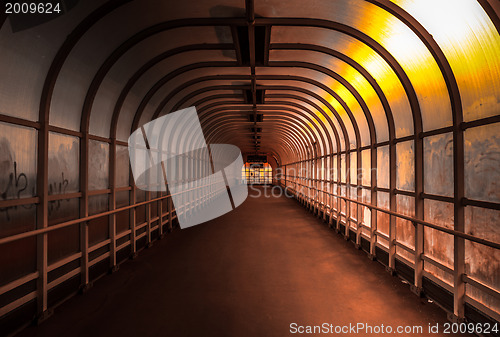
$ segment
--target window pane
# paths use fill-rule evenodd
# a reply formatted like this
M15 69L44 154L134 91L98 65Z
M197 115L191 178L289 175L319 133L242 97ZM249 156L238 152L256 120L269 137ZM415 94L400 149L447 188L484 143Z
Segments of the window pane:
M49 159L48 164L49 180L49 195L56 194L62 194L78 192L79 190L79 139L76 137L49 132Z
M93 140L89 140L89 190L96 190L107 189L109 185L108 181L109 165L109 144Z
M453 236L432 228L424 227L424 254L429 257L446 266L453 269L454 253L454 243ZM439 201L426 199L424 202L424 220L449 229L453 229L454 221L454 208L453 204ZM432 274L436 277L450 284L453 284L453 276L430 263L424 262L424 269Z
M117 145L116 148L116 187L120 187L129 186L129 178L130 166L129 161L128 146L121 146Z
M467 198L495 202L500 202L500 123L492 124L468 129L464 132L465 154L465 194Z
M389 188L390 173L389 162L389 146L377 147L377 187L385 188Z
M0 200L5 200L32 197L36 194L36 181L37 131L31 128L0 122Z
M413 141L409 141L396 144L396 187L401 190L414 191L415 186L414 175L415 166L414 163L414 146Z
M425 193L448 196L453 196L453 137L452 133L438 135L424 138L424 189Z

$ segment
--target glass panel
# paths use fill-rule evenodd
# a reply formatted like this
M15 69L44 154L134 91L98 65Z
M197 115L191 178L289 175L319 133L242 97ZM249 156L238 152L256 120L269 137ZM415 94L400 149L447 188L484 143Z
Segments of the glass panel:
M360 211L361 219L362 223L366 226L371 227L371 212L369 208L364 206L360 206ZM362 189L362 201L366 203L370 203L371 201L371 191L366 189ZM371 237L371 231L368 229L364 228L363 227L362 232L369 237Z
M413 120L407 97L399 79L384 59L365 44L345 34L331 30L309 27L273 27L271 34L271 43L295 43L314 44L336 50L350 57L368 71L376 80L387 97L394 117L396 137L401 137L413 134ZM389 40L392 34L400 38L403 31L410 37L411 41L415 41L415 35L400 22L386 12L370 13L378 19L380 15L382 21L390 18L395 25L397 30L388 34ZM444 82L439 80L439 71L432 76L437 75L436 81L431 86L440 88L439 93L446 99L445 104L450 104L445 90ZM410 70L418 74L423 72L420 64ZM425 46L418 42L419 51L425 52ZM419 98L429 94L426 89L423 95L419 95L420 91L416 87ZM344 20L346 15L342 15L335 19ZM316 13L311 16L324 15L325 13ZM280 10L287 6L276 5ZM429 66L436 70L435 63ZM369 17L368 21L373 21L373 17ZM380 28L379 24L372 27ZM402 48L407 51L414 49ZM430 105L429 99L425 105ZM421 74L418 79L422 81ZM325 4L334 2L322 2ZM317 9L319 6L311 6ZM393 47L398 48L397 43ZM326 13L336 13L331 11ZM424 63L425 68L429 68ZM303 8L307 10L312 8Z
M32 197L36 195L36 167L37 163L36 159L37 153L37 131L31 128L0 122L0 201L5 200Z
M472 278L496 290L500 290L500 265L498 261L500 261L500 252L499 250L466 240L465 244L466 248L466 274ZM497 299L473 287L467 287L466 294L498 313L500 313L500 301Z
M0 285L4 285L20 277L36 270L36 237L31 237L1 245L0 246L0 278ZM0 208L0 217L2 225L0 228L0 237L4 237L35 229L36 205L27 205L21 207L11 208L9 212L9 217L8 221L4 209Z
M468 129L464 131L465 154L465 195L467 198L494 202L500 202L500 123L492 124Z
M424 189L425 193L448 196L453 196L453 190L454 186L453 177L453 137L452 133L438 135L424 138Z
M389 234L389 215L383 212L377 211L377 231L378 231L388 236ZM378 191L377 194L377 206L381 208L389 210L389 193L382 192ZM381 244L388 249L388 241L378 235L377 242Z
M357 172L358 174L357 165L357 154L356 152L352 152L350 155L350 183L354 185L357 185Z
M367 187L371 186L371 151L372 150L368 149L362 151L362 173L361 171L362 177L362 185Z
M79 198L75 198L71 199L65 199L59 200L49 201L48 208L48 218L49 226L75 219L79 217Z
M136 189L135 197L136 201L136 203L142 202L146 200L146 191L140 189Z
M341 182L345 183L346 181L346 156L347 155L343 154L341 156Z
M90 221L88 226L89 244L90 246L96 244L105 240L109 237L109 223L108 216L104 216ZM109 209L108 204L108 196L106 193L105 195L89 196L89 215L101 213L106 211Z
M454 253L454 241L453 236L435 229L424 227L424 254L429 257L446 266L453 269ZM454 208L453 204L439 201L426 199L424 202L424 220L449 229L453 229L454 225ZM453 276L430 263L424 262L424 269L449 284L453 284Z
M93 140L89 140L89 190L98 190L107 189L109 185L108 181L109 167L109 144Z
M334 181L338 181L338 169L337 164L338 156L334 156L333 161L332 169L333 171L333 179Z
M396 185L397 189L405 190L410 191L414 191L415 186L414 173L415 168L414 161L414 148L413 141L406 141L408 142L396 143Z
M377 187L385 188L389 188L390 177L389 158L389 146L377 147L377 167L378 165L377 174Z
M466 257L466 274L486 285L500 291L500 250L491 248L483 245L466 240ZM469 234L495 242L500 242L500 228L498 225L500 222L500 211L487 209L476 207L467 206L465 209L465 232ZM482 292L473 290L468 288L468 295L496 311L500 313L500 302L496 301Z
M350 206L350 217L351 217L356 220L358 219L357 210L357 204L353 202L349 202ZM350 187L350 198L356 200L357 200L357 188L355 187ZM352 223L353 226L357 225L354 223Z
M77 192L79 191L79 138L67 135L49 132L49 139L48 154L49 158L48 163L48 169L49 175L48 179L49 185L49 195L56 194L63 194Z
M78 224L70 226L57 230L48 233L48 255L49 263L53 263L80 250L80 229ZM49 219L49 226L79 218L79 207L80 199L77 198L53 201L49 201Z
M283 68L257 67L256 72L257 76L264 75L290 75L292 71L294 76L298 76L307 79L311 79L320 83L324 84L336 94L337 94L339 99L335 98L328 101L333 107L344 119L348 118L346 107L348 108L354 118L354 122L357 124L360 135L361 146L370 145L370 134L366 117L359 103L350 90L349 90L342 84L330 76L318 71L299 67L293 68ZM324 95L330 95L325 93Z
M483 9L479 1L462 1L458 6L455 0L440 1L426 0L399 0L398 3L425 27L442 49L451 67L458 84L462 102L465 122L498 114L498 94L500 86L500 52L500 37L493 23Z
M401 243L408 247L413 249L415 246L415 232L413 224L409 221L396 217L396 240ZM396 202L397 212L401 214L414 217L415 213L415 199L412 197L404 195L396 195ZM403 249L399 248L397 254L403 257L410 261L414 262L414 255L407 251Z
M349 82L361 96L368 106L375 125L377 142L388 141L388 132L387 119L382 105L378 96L373 88L363 75L351 66L338 58L320 52L305 50L270 50L269 61L287 61L308 60L308 62L323 66L337 73Z
M129 229L129 210L127 210L117 213L116 218L116 233L120 233L128 229ZM129 205L129 191L118 191L120 192L116 192L116 207L119 208ZM166 211L166 207L165 206L164 211Z
M0 201L5 200L31 197L36 194L36 180L37 130L30 128L0 122ZM36 238L32 237L6 244L0 246L0 286L36 270ZM0 208L0 238L36 229L36 205L26 205Z
M129 176L130 170L128 146L121 146L117 145L116 148L116 187L120 187L129 186Z

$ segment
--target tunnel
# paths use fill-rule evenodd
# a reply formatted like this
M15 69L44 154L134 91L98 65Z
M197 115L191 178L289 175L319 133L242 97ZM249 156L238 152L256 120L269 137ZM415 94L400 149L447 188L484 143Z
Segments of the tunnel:
M0 18L0 336L277 336L310 335L500 336L500 2L496 0L219 0L158 1L148 0L63 0L53 1L5 1Z

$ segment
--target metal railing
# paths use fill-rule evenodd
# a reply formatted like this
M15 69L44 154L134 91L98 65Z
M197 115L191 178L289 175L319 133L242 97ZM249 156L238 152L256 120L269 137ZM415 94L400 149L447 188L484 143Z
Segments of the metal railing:
M66 257L48 265L45 271L46 274L78 259L85 259L89 262L82 266L75 267L48 283L44 289L37 289L13 300L0 308L0 317L41 296L47 296L48 291L68 280L84 272L88 273L89 268L129 246L134 246L142 238L152 231L159 230L159 234L162 234L162 228L167 224L171 227L174 219L179 215L190 210L194 207L201 207L207 204L218 195L226 190L225 186L221 188L210 189L211 183L189 189L173 194L168 194L152 199L132 204L100 213L64 222L47 227L0 238L0 245L32 237L45 236L51 232L72 226L84 224L88 227L89 221L105 217L112 216L124 211L137 209L139 207L156 203L161 204L162 200L167 200L167 209L165 213L161 206L157 209L157 216L153 217L147 216L146 221L137 225L135 217L131 221L128 229L116 234L116 222L112 221L114 236L88 247L88 234L84 239L84 244L87 248L85 254L80 246L80 251ZM40 277L40 272L36 271L23 276L0 287L0 296ZM173 208L171 195L182 194L194 190L203 190L199 197L187 203L177 210ZM108 251L89 261L90 254L113 242ZM128 235L132 235L128 240L116 246L117 241ZM147 226L147 230L138 235L134 233ZM110 269L124 262L125 260L110 266Z
M337 229L339 229L340 223L343 222L347 231L352 229L349 225L349 221L356 223L357 227L370 230L371 238L381 237L389 243L401 248L414 255L415 260L419 258L439 268L445 272L453 274L454 270L442 264L423 253L416 257L416 251L393 238L386 235L356 219L347 216L341 212L340 207L335 207L319 201L318 196L321 194L347 202L351 202L361 206L367 207L371 211L381 212L411 222L415 228L417 224L457 237L496 249L500 249L500 243L485 239L441 226L410 216L402 214L361 201L319 189L315 186L310 186L297 181L289 180L284 178L280 185L287 190L291 190L291 193L298 199L303 201L317 210L323 209L325 219L328 212L330 217L334 217L337 222ZM462 281L476 288L500 301L500 291L489 286L464 273L461 277ZM490 309L482 303L467 296L466 299L494 318L500 320L500 314ZM430 278L441 286L448 290L452 290L450 286L442 280L429 273L425 273L425 276ZM376 240L369 244L374 243L377 247L387 250L383 245L379 245ZM356 229L356 238L360 237L361 233ZM341 221L341 216L346 217L346 222ZM295 184L295 187L287 186L287 183L291 184Z

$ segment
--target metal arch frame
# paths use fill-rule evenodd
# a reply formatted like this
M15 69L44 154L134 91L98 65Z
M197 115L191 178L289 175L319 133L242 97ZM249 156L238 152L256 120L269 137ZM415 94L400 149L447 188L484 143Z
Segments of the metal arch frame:
M158 106L152 118L157 118L168 101L169 101L179 93L190 86L204 81L219 80L248 80L248 76L232 75L216 75L214 76L208 76L202 77L196 80L188 81L172 90L162 102ZM346 111L350 118L355 131L357 127L357 124L349 108L342 99L331 90L325 86L322 85L318 82L309 80L306 78L289 76L285 77L269 75L269 77L260 76L256 76L256 79L267 80L285 80L302 81L313 85L317 84L318 87L322 89L333 97L336 98ZM177 110L181 107L183 102L181 101L174 105L173 110ZM211 88L215 88L218 86L203 88L200 90L213 90ZM337 114L337 118L340 125L342 118ZM329 109L335 114L333 107ZM267 85L257 85L260 87L264 87ZM194 91L191 95L196 95ZM330 104L324 104L330 107Z
M348 56L329 48L311 44L281 43L279 44L275 43L270 46L271 50L275 49L282 50L290 49L295 50L305 50L312 51L328 55L344 62L360 73L375 91L383 107L387 119L389 142L389 159L390 177L389 182L390 186L389 197L390 208L393 212L395 209L395 185L396 173L394 169L396 167L395 148L395 126L392 111L388 101L383 91L371 74L358 63ZM377 205L377 193L376 189L377 183L377 175L374 168L377 168L377 155L375 145L376 144L372 143L371 150L371 185L372 191L370 200L373 205ZM377 211L371 210L371 228L375 233L377 229ZM372 235L370 243L370 258L375 259L376 236Z
M195 103L192 105L199 106L200 103L210 101L210 96L209 96L205 98L195 102ZM198 110L200 111L204 108L206 107L203 107ZM210 107L215 106L215 105L210 104ZM220 104L225 103L223 102L217 102ZM336 134L336 131L337 130L333 129L335 132ZM337 145L338 143L338 138L337 140Z
M280 115L270 116L270 118L273 118L283 122L289 129L294 131L298 135L304 136L297 130L297 125L294 125L294 119L292 114L282 114ZM312 144L316 141L318 141L317 137L311 129L309 129L309 132L305 131L305 136L304 138L306 146ZM224 116L216 122L215 118L211 119L207 124L204 125L206 129L211 131L212 123L215 127L219 126L224 127ZM301 124L306 125L302 121L301 122L298 126ZM225 113L223 111L221 115ZM225 116L228 116L227 113Z
M282 146L286 146L290 147L292 144L298 148L299 154L302 150L301 149L303 146L305 149L305 145L301 145L307 143L304 136L300 135L301 137L295 138L291 132L290 134L290 129L283 126L279 126L275 129L283 130L282 137L290 139L290 143L285 142ZM208 132L207 140L211 138L212 136L211 132L213 131L213 136L221 135L221 137L228 134L218 133L216 129L210 129L209 134ZM228 127L227 123L221 127L226 130L231 129L240 129L241 127L239 123L235 123L233 127ZM219 122L219 127L222 124ZM191 132L187 134L192 134Z
M281 125L283 125L284 128L289 131L291 139L295 140L297 144L303 144L303 148L306 149L307 145L312 143L311 140L315 138L312 133L307 132L304 134L298 132L296 128L290 128L290 119L289 116L286 120L289 122L282 122L281 119L278 119L278 122L274 122L274 126ZM220 121L213 126L215 127L224 129L227 125L223 124L225 123ZM209 135L212 131L212 129L208 128L207 132ZM241 130L241 123L239 127ZM292 136L296 134L298 136Z
M234 50L233 45L231 44L196 44L176 48L166 51L155 57L139 68L129 79L121 91L118 99L114 106L110 132L110 138L116 138L116 131L119 115L124 102L130 91L142 76L144 74L162 61L170 57L181 53L200 50Z
M199 100L193 103L194 106L198 106L202 104L203 103L211 101L210 96L209 96L204 99ZM332 128L332 132L333 132L336 139L336 143L335 143L338 149L340 148L340 146L338 134L336 129L334 128ZM314 103L311 103L313 107L317 109L318 113L319 112L322 110L320 108L314 105ZM197 110L200 111L208 106L202 106ZM214 104L210 104L211 108L213 106L217 106ZM220 104L225 103L223 102L216 102ZM305 109L310 112L310 109L306 108ZM302 109L303 109L303 107L299 107ZM266 97L268 96L267 94ZM289 103L291 102L286 102Z
M383 0L372 1L366 0L376 4L397 18L410 28L419 38L425 45L432 55L439 67L445 81L447 88L452 110L453 132L454 200L454 229L458 231L465 232L465 221L464 206L462 201L465 196L465 168L464 164L465 158L463 131L460 126L463 122L463 114L460 94L454 74L448 61L440 47L433 38L421 24L398 6L389 1ZM454 237L454 316L456 320L462 320L465 314L464 310L465 300L465 285L462 275L465 274L465 239ZM416 279L415 286L420 288L423 270L423 261L420 260L415 262ZM420 242L416 242L415 248L423 253L423 238ZM418 228L423 237L423 226ZM498 29L498 16L495 25Z
M219 121L217 125L222 125L224 128L224 122L221 123L219 119ZM223 120L227 120L228 115L226 114L227 115L223 116ZM313 139L314 137L312 132L311 130L311 135L309 136L308 134L308 138L312 137ZM216 121L216 118L212 118L211 121L211 122ZM241 119L241 115L235 115L236 117L240 117ZM241 128L242 128L241 126L241 122L239 123L240 127ZM296 131L295 127L293 130ZM209 131L210 131L210 129L206 130Z
M375 143L373 134L375 130L371 116L368 111L366 104L357 91L344 79L335 73L326 68L313 64L309 64L305 62L270 62L271 65L282 66L286 63L286 66L293 67L298 67L316 70L335 79L347 88L357 100L365 115L371 134L370 133L371 142ZM183 67L184 69L180 69L167 75L157 82L148 93L142 103L143 106L148 103L146 101L150 99L161 85L166 84L169 80L174 78L177 75L187 71L204 67L233 67L235 63L229 62L221 62L218 64L205 62L207 63L200 63Z
M40 202L37 208L37 228L48 228L48 148L49 114L52 96L59 73L71 51L84 34L98 21L111 12L128 2L128 0L122 1L110 1L92 12L79 24L68 37L58 51L52 62L44 82L40 100L39 117L40 128L38 132L37 175L37 192ZM37 287L37 321L42 322L51 315L47 305L48 281L48 235L45 234L37 236L37 268L38 272ZM80 176L84 176L80 182L80 189L82 189L81 181L85 182L84 189L87 185L88 167L83 167L82 162L87 160L80 160ZM88 274L87 272L88 260L82 258L82 283L87 286ZM83 190L82 192L81 205L83 208L83 215L88 208L88 198ZM88 138L82 137L80 140L80 145L85 140L85 145L82 152L86 155ZM86 233L84 229L87 225L81 224L81 233L85 235ZM81 247L83 256L83 250L86 247ZM82 207L79 208L82 213Z
M333 93L329 93L336 98L347 112L351 118L355 127L356 134L358 135L357 139L358 147L359 149L359 132L356 128L355 119L350 112L349 108L347 106L340 97L339 97ZM157 113L161 108L160 107L170 99L166 98L165 98L157 109ZM358 150L357 154L358 154L357 162L361 164L361 154ZM350 156L346 156L347 162L347 164L350 168ZM175 88L174 91L168 96L174 96L176 92ZM181 91L182 90L178 86L177 91ZM188 81L183 85L187 86ZM372 133L373 132L374 128L371 128ZM227 75L231 77L233 75ZM347 178L350 179L350 176ZM358 176L358 180L360 179ZM368 124L370 125L369 121ZM361 193L361 191L358 192ZM361 195L358 196L361 197ZM156 111L155 114L156 116Z
M196 96L197 92L196 91L187 96L191 96L186 98L186 100L191 98L190 97L192 96ZM199 92L208 91L206 90L211 90L211 88L206 88L197 90ZM329 103L324 100L318 96L319 99L323 101L323 103L329 106ZM224 88L223 86L219 86L212 89L216 90L219 89ZM335 132L335 125L333 125L333 129ZM327 114L326 118L329 119L329 117ZM340 120L339 123L342 123L342 120ZM346 137L347 139L348 141L348 137ZM179 105L181 104L179 103L178 103ZM331 123L331 120L330 121Z
M332 144L331 139L327 133L325 133L327 138L328 142L325 142L324 136L321 131L325 131L318 127L314 126L314 132L311 128L310 130L313 134L317 133L315 141L318 141L320 138L323 145L323 149L327 149L328 144L328 149L332 149ZM225 106L218 109L214 109L209 111L203 110L199 112L200 118L201 123L206 119L202 119L202 115L204 117L218 112L227 110L232 108L234 106ZM312 120L307 113L303 113L298 110L295 110L284 106L283 104L282 110L294 113L300 116L307 121L313 125L315 124ZM266 107L272 104L263 104L259 109L259 111L279 110L281 109L273 108L269 109ZM306 128L310 128L306 123L305 126ZM324 124L323 126L320 120L320 125L324 128ZM287 115L293 116L293 114L289 114Z
M334 108L323 98L317 94L306 89L290 86L281 86L259 85L259 89L260 88L267 90L278 88L287 88L288 90L292 90L302 92L316 99L328 107L331 112L336 116L337 120L343 131L344 138L347 142L346 144L346 148L349 148L349 137L347 131L344 126L342 118L338 114ZM218 86L212 86L199 89L196 90L187 95L183 98L174 106L174 110L180 108L184 105L184 101L186 101L199 94L207 91L223 89L227 89L233 87L244 89L248 87L245 86L216 85ZM328 114L322 115L328 120L330 125L331 125L332 129L336 128L334 124ZM160 112L157 108L158 115L154 114L152 118L157 118Z
M188 133L189 135L189 132Z
M297 141L290 133L288 129L281 125L277 125L275 131L275 132L289 141L283 143L283 140L278 137L271 138L276 140L278 145L284 149L288 150L283 152L285 153L288 151L290 152L289 155L294 156L299 156L305 154L305 147L302 142ZM207 135L207 140L213 141L218 141L221 139L227 139L228 136L221 133L215 133ZM235 129L237 128L233 126L228 128L228 130Z
M311 96L314 96L320 101L331 109L334 113L335 114L336 112L327 101L318 95L316 94L315 94ZM343 138L347 141L346 148L348 149L351 147L347 144L349 144L349 139L348 134L346 131L345 134L346 136ZM337 113L337 119L341 127L343 126L343 121ZM183 105L179 102L174 106L174 110L179 108ZM330 120L328 115L324 116L329 120L332 125L332 129L335 130L335 125L332 124ZM346 156L347 161L348 160L347 164L348 164L350 168L350 156ZM192 97L196 95L197 91L191 93ZM338 168L340 171L340 158L338 161ZM204 88L198 90L199 93L199 91L210 90L208 89L202 89ZM186 100L192 98L188 96L189 97L185 97ZM341 176L339 176L339 179L341 179ZM333 164L332 162L331 167ZM159 111L159 109L156 110Z
M293 115L289 114L283 117L284 122L288 129L295 134L299 135L297 139L301 138L304 140L304 144L311 144L317 138L311 130L302 130L302 134L295 126L297 125L291 124ZM236 118L231 118L233 115L226 114L222 111L220 118L214 118L209 121L208 124L201 124L208 132L212 132L211 128L212 126L219 127L219 126L223 128L225 126L224 121L224 117L230 118L229 120L233 121L238 119ZM245 129L239 121L238 124L239 128L240 126L240 130L245 130L245 133L250 131ZM272 117L279 119L280 115ZM302 124L302 121L296 124ZM241 117L237 115L233 117ZM289 126L294 125L294 128Z

